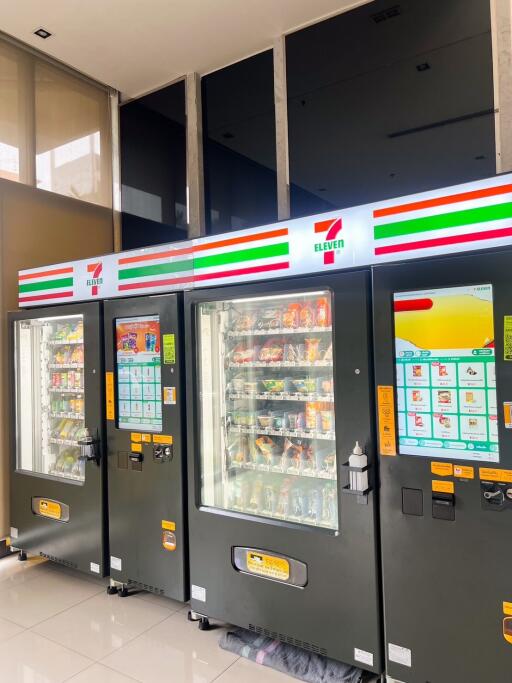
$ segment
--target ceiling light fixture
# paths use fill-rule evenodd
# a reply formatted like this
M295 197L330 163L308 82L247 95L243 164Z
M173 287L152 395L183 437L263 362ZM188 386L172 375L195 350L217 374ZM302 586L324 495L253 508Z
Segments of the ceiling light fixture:
M422 72L431 69L431 67L429 63L425 62L417 65L416 68L418 72Z
M46 39L52 36L52 33L45 29L41 27L34 31L34 34L43 39Z
M227 131L221 136L225 139L232 139L235 137L233 133L228 131Z

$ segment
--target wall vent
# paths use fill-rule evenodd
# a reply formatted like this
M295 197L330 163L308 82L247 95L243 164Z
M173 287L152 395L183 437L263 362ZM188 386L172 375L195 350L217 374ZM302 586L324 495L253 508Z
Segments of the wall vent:
M44 558L57 564L71 568L78 569L78 565L70 561L66 560L41 552L40 551L39 555Z
M164 590L160 588L156 587L130 579L127 580L129 585L142 590L153 593L157 595L164 595Z

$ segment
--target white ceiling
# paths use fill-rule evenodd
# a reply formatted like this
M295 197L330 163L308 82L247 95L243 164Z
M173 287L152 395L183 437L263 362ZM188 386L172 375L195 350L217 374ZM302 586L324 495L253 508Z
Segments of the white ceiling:
M0 29L96 79L121 91L125 98L133 97L159 87L189 72L206 73L270 47L275 37L322 18L369 1L365 0L88 0L17 0L13 2L2 1L0 17ZM54 34L46 41L32 34L40 26Z

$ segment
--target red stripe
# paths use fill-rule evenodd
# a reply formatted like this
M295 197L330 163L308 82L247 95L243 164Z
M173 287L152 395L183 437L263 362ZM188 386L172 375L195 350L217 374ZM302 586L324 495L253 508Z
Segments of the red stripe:
M194 280L193 276L188 276L181 278L170 278L162 280L150 281L146 281L134 283L124 284L118 285L118 291L124 291L136 289L141 289L153 287L157 287L178 284L190 283Z
M67 268L62 268L51 270L44 271L40 271L33 273L27 273L19 276L19 281L54 275L57 275L69 273L73 273L73 267L65 267Z
M429 310L433 307L433 303L432 299L426 298L421 299L415 299L407 300L395 301L394 306L394 312L405 312L414 311Z
M289 262L281 262L281 263L243 268L234 270L222 271L198 275L194 276L194 281L196 282L219 278L229 277L259 273L286 269L290 266Z
M378 218L407 212L430 208L477 199L505 194L512 192L512 184L507 184L501 186L472 191L441 197L434 198L421 201L374 210L373 214L374 218Z
M50 299L64 298L73 296L73 291L68 291L64 292L59 292L51 294L47 294L35 295L31 296L19 297L19 303L25 302L38 301Z
M451 245L477 241L488 240L512 236L512 227L505 228L478 232L470 234L435 238L427 240L411 242L401 244L379 247L375 248L375 255L381 255L441 246Z

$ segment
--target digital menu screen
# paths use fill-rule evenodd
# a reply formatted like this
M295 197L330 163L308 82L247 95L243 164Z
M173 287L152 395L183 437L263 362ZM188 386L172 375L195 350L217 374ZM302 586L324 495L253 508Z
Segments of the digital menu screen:
M400 454L466 460L499 462L492 284L394 293L394 303L396 382Z
M156 432L162 432L161 373L160 337L160 328L159 315L116 319L117 396L118 400L118 427L121 429Z

